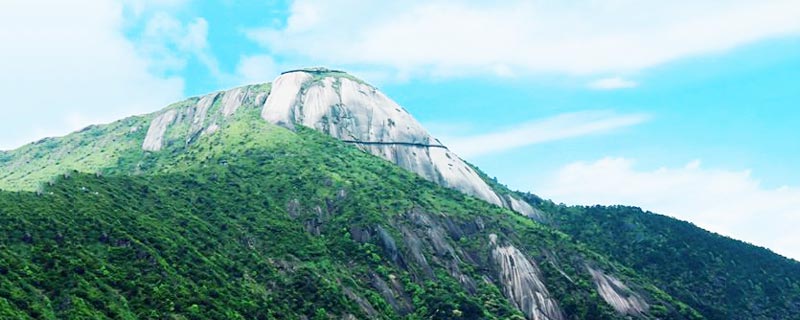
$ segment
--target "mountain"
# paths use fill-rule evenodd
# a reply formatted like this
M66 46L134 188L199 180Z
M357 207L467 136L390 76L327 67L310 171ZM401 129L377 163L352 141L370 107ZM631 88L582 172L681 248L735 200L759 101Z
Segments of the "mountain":
M587 207L558 205L529 195L525 198L533 203L544 212L549 225L570 235L596 252L602 253L647 277L665 291L695 308L706 317L714 319L799 319L800 313L800 263L783 257L767 250L709 232L683 221L625 206L595 206Z
M361 148L446 187L453 188L492 203L506 207L527 215L536 214L531 206L508 194L498 194L484 182L473 169L429 134L410 114L375 88L341 71L317 68L283 72L272 85L250 86L214 93L175 104L157 114L131 118L113 124L108 128L88 127L72 141L46 139L17 152L25 155L0 157L0 165L5 165L7 174L0 176L0 187L11 189L21 188L30 190L60 170L69 169L99 171L116 166L120 156L137 149L143 131L147 128L141 148L146 151L159 152L165 145L182 144L189 145L200 136L214 134L240 107L260 107L263 120L291 129L298 125L310 127L346 142L356 144Z
M93 126L61 138L48 138L0 155L0 221L0 289L0 318L100 318L251 319L408 318L647 319L756 318L760 317L787 318L796 315L800 277L798 263L724 237L702 247L708 236L701 230L665 217L667 223L651 223L648 215L617 214L614 207L594 210L557 205L530 195L510 191L458 157L428 133L412 116L374 87L342 71L315 68L285 72L270 84L247 86L181 101L153 114L131 117L107 125ZM722 305L737 292L705 291L710 276L723 283L731 278L745 288L760 287L759 297L739 296ZM700 273L692 263L654 264L647 261L682 256L701 262L708 249L722 262ZM770 262L756 273L761 261L739 258L754 253ZM620 232L616 225L637 222L635 232ZM633 237L662 240L629 243Z

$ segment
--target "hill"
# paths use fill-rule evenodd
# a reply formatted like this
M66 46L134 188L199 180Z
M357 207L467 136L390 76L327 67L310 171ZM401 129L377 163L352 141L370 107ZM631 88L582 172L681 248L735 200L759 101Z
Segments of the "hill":
M87 128L64 137L45 139L0 155L0 251L0 318L98 318L253 319L403 318L652 319L730 319L791 318L798 313L799 264L762 249L711 234L686 223L624 207L569 207L510 190L458 157L427 132L411 115L374 87L341 71L316 68L287 71L272 83L235 88L177 102L160 111Z
M179 157L152 158L147 162L156 174L129 175L70 173L36 192L0 192L2 231L0 302L3 317L28 318L343 318L550 318L621 318L620 314L598 294L597 285L626 283L608 292L620 298L629 314L657 317L690 317L693 311L630 271L587 250L564 235L516 213L439 186L351 146L307 129L292 132L243 114L216 135L207 136Z
M604 254L652 280L660 288L690 305L709 318L716 319L800 319L800 263L783 257L766 249L706 231L687 222L625 206L593 206L589 207L556 205L549 201L543 201L534 196L527 196L528 200L546 213L547 224L570 235L593 250Z

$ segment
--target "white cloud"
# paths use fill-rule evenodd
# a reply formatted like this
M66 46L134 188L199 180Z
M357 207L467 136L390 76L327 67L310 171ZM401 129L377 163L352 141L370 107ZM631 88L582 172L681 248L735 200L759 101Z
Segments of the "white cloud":
M268 27L250 30L249 36L271 51L295 59L304 59L335 65L373 66L377 68L390 66L398 72L439 76L467 74L495 74L504 75L538 71L579 73L596 73L638 70L683 57L720 51L766 38L799 33L800 29L800 8L795 0L667 1L641 1L635 0L601 1L585 0L561 2L543 1L513 1L491 2L437 0L415 0L389 3L351 0L298 0L293 3L285 26L278 28Z
M278 73L276 65L272 57L265 55L256 55L252 56L241 56L236 69L236 73L239 83L244 84L249 84L270 82Z
M124 5L131 10L134 15L140 15L144 13L144 12L162 9L174 9L179 8L185 4L189 0L120 0Z
M472 157L499 152L534 144L587 135L604 133L621 128L636 125L647 121L650 117L645 114L617 114L605 111L586 111L558 115L550 118L528 122L517 126L499 131L474 136L460 137L441 137L446 144L459 155L465 157Z
M588 205L599 204L609 205L620 204L640 206L644 209L692 222L705 229L769 248L781 254L800 260L800 239L796 229L800 222L800 187L764 188L749 170L733 171L703 168L699 160L691 161L684 167L643 170L636 169L634 160L623 158L605 158L594 162L578 162L567 165L558 170L551 179L545 180L539 190L542 195L560 202Z
M137 42L138 50L153 63L154 70L158 72L173 72L185 69L190 59L196 59L222 87L269 82L276 76L278 67L270 55L240 55L235 71L231 72L222 69L219 62L212 52L208 39L209 23L203 18L196 18L187 22L183 22L170 13L163 11L155 12L147 21L144 30Z
M590 88L600 90L610 90L632 88L638 86L638 83L618 77L607 78L599 79L590 83L589 86Z
M189 58L195 58L208 69L211 74L219 78L224 76L215 57L211 54L209 45L207 41L208 23L204 18L197 18L185 23L166 12L161 11L154 14L147 21L143 31L136 44L139 52L153 62L155 70L159 72L164 72L180 70L186 67Z
M182 96L183 82L178 78L165 78L148 72L152 63L136 52L135 46L122 35L123 9L121 4L111 1L87 0L67 1L8 0L3 2L0 12L0 43L4 44L0 54L0 94L5 98L0 106L3 117L14 121L5 121L0 130L0 148L14 148L23 142L44 137L34 128L47 128L47 134L64 134L99 120L106 122L128 115L156 110Z

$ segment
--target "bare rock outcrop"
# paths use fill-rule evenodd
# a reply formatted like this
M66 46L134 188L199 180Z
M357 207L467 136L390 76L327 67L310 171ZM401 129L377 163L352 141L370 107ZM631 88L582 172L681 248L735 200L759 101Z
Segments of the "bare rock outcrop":
M155 118L150 125L143 143L142 148L147 151L158 151L162 148L164 136L169 125L171 125L175 120L177 112L174 110L168 110Z
M633 291L620 280L612 276L606 274L600 270L586 266L592 277L594 283L601 297L618 312L621 314L634 316L644 314L648 311L649 306L642 297Z
M285 72L274 81L272 91L268 97L261 113L262 118L272 123L292 129L297 124L316 129L338 139L359 145L363 149L443 186L455 189L497 205L504 205L499 196L463 161L433 137L405 110L374 87L335 72L312 71Z
M533 218L538 221L542 218L539 212L529 204L522 200L516 198L511 195L504 195L504 206L513 210L519 213L527 216Z
M259 90L252 86L245 86L221 92L212 93L188 101L194 101L185 105L174 106L162 111L151 121L146 135L142 145L143 150L156 152L161 150L169 136L188 144L193 142L198 136L216 133L226 119L234 114L244 105L259 106L263 105L268 93L264 90ZM182 128L177 132L173 132L177 127ZM135 132L139 128L132 128L131 132Z
M199 137L217 132L225 120L246 105L260 108L261 117L268 122L291 129L299 125L314 129L346 142L355 144L363 150L389 161L430 181L532 217L537 213L530 205L509 195L500 195L487 184L477 172L434 137L404 109L377 89L342 72L324 69L307 69L285 72L273 81L270 90L258 90L256 86L241 87L196 98L192 104L169 108L157 115L151 122L142 146L145 151L160 151L166 143L173 143L177 136L183 143L190 144Z
M492 247L492 258L498 267L499 278L505 295L520 310L525 314L528 319L541 320L560 320L565 319L563 313L554 298L552 298L543 281L542 275L536 264L515 247L511 245L500 246L497 242L497 236L493 234L489 236Z

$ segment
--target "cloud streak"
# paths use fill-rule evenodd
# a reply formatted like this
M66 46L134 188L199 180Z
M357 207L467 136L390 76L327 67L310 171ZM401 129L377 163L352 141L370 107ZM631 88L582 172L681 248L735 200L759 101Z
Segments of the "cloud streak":
M557 115L550 118L528 122L505 130L472 136L444 138L450 148L463 157L472 157L501 152L530 145L594 134L606 133L617 129L641 124L649 120L650 116L646 114L617 114L605 111L588 111Z
M787 186L776 188L764 188L749 170L735 171L703 168L699 160L692 161L682 167L670 168L665 167L652 170L642 170L635 167L636 162L632 159L607 157L593 162L577 162L563 166L550 178L543 182L537 193L557 201L571 204L592 205L596 204L611 205L620 204L633 205L688 221L708 230L769 248L781 254L800 260L800 237L796 237L796 226L800 225L800 188Z
M624 79L620 77L613 77L611 78L605 78L594 81L589 84L589 88L599 90L611 90L633 88L639 85L638 83L633 81Z
M321 62L341 66L370 66L389 69L402 75L417 74L440 76L472 74L492 74L502 76L532 72L564 72L576 74L593 74L639 70L684 57L722 51L759 40L800 32L800 8L794 0L770 0L760 1L732 0L724 3L682 0L674 1L599 1L583 0L564 2L534 1L509 1L490 3L463 1L406 1L388 4L349 0L298 0L293 3L286 24L280 28L268 27L249 30L247 35L272 53L301 60Z

